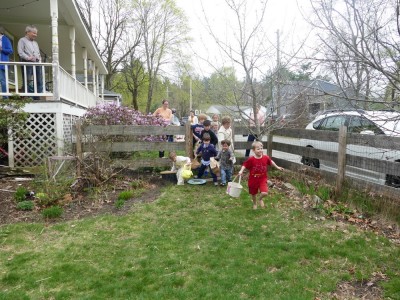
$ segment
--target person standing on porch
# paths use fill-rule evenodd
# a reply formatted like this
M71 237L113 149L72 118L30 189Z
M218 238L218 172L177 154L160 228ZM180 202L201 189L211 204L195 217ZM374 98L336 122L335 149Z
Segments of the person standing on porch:
M41 58L39 45L36 41L38 31L35 25L27 25L25 31L25 36L20 39L18 43L18 54L22 62L41 62ZM21 67L22 73L22 77L23 83L22 92L25 92L25 84L28 92L34 92L34 88L29 88L31 82L32 84L34 79L34 75L36 72L36 84L38 93L43 93L42 66L34 66L30 65L26 67L26 75L24 72L24 66ZM36 96L32 98L38 101L39 97Z
M0 26L0 61L3 62L7 62L9 61L9 57L13 52L12 44L11 44L10 40L5 34L5 30L3 26ZM3 93L6 93L7 91L6 73L6 69L5 65L0 65L0 77L1 89ZM3 96L3 99L7 99L9 97L7 96Z
M169 107L169 103L168 100L164 99L162 102L162 106L156 109L156 111L152 114L155 116L159 115L165 120L166 124L170 125L172 115L172 111ZM167 135L167 140L170 142L172 142L173 138L173 136ZM164 151L159 151L159 157L162 158L164 157Z

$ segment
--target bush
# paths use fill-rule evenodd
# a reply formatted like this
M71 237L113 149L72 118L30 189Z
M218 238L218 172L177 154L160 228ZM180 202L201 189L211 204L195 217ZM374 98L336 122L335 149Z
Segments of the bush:
M22 210L29 211L34 209L34 202L32 201L22 201L17 204L17 208L18 210Z
M0 130L0 144L7 143L9 138L15 138L21 136L25 134L26 129L25 123L29 116L29 114L23 111L23 107L28 103L33 100L23 99L18 95L13 94L8 100L3 98L0 102L0 128L12 128L11 132L7 130Z
M17 202L21 202L26 200L27 197L26 197L29 192L25 187L18 187L14 195L14 197Z
M119 194L117 199L119 200L123 200L125 201L133 197L134 195L133 191L124 191Z
M43 217L48 218L57 218L61 216L63 212L63 209L61 207L57 206L51 206L51 207L43 209L42 213Z
M35 197L38 201L38 204L45 207L53 204L58 200L56 200L48 195L48 194L42 192L38 192Z

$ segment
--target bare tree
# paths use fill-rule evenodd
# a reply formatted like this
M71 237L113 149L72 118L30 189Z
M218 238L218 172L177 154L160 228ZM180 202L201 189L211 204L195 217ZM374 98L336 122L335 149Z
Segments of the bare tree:
M162 65L168 63L177 52L182 42L186 40L187 28L185 16L179 8L177 8L174 0L152 0L148 1L140 0L133 0L133 10L134 18L140 24L143 35L142 45L146 63L148 79L149 83L147 95L146 113L150 111L155 86L157 77L160 73Z
M139 44L141 39L142 34L140 26L135 26L135 20L131 19L132 12L129 0L79 0L80 7L88 24L88 28L94 40L107 69L108 73L105 80L105 87L111 90L114 76L117 72L121 64Z
M315 19L312 23L318 30L318 36L323 45L321 50L324 54L323 61L334 74L338 83L345 89L350 88L354 91L354 95L349 95L349 98L364 101L364 108L370 100L372 91L383 95L382 90L378 90L377 87L383 87L388 84L399 93L400 81L398 74L399 47L399 1L375 0L315 0L310 1Z
M92 37L95 41L95 44L98 45L98 35L94 33L96 33L95 26L93 23L93 16L95 12L95 5L94 0L78 0L78 2L77 2L81 12L82 12L84 19L86 22L87 28Z
M231 90L234 96L234 103L229 103L230 99L222 99L224 105L236 105L242 117L247 119L251 116L249 111L240 111L240 107L244 104L250 105L253 112L257 111L257 105L266 105L267 92L263 90L262 86L256 79L264 77L271 60L274 60L276 48L269 40L265 26L265 17L267 9L267 1L225 0L227 8L226 15L233 16L234 22L230 24L233 35L231 39L218 36L204 12L204 16L206 20L208 31L217 45L223 57L227 59L227 63L243 76L243 81L235 82L235 86L232 86L232 78L226 78L227 87ZM260 138L265 132L266 128L261 127L257 118L254 119L255 127L248 129L253 134L257 134ZM225 69L220 67L216 67L216 71ZM218 74L223 77L223 73Z

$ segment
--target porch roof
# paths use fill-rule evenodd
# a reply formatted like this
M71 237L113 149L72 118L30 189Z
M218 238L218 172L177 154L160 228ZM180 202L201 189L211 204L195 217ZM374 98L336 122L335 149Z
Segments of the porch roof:
M52 37L51 26L50 3L53 0L1 0L0 5L0 23L14 39L14 46L18 42L19 38L25 35L25 27L29 24L34 24L38 29L38 34L37 41L42 51L51 59L52 54ZM75 27L75 38L76 72L83 73L83 50L86 49L88 54L88 58L94 61L99 70L99 74L106 74L107 70L89 33L80 14L77 4L75 0L54 0L58 2L58 28L59 50L59 61L61 66L69 72L71 64L71 51L70 28ZM18 62L18 55L14 52L14 60Z

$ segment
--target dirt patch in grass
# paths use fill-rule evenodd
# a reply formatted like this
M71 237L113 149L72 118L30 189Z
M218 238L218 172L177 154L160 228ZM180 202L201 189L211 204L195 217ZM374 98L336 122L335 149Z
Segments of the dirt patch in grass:
M48 222L56 222L79 219L89 217L106 214L113 214L120 215L125 214L130 211L132 205L139 202L152 202L160 195L163 187L170 183L162 180L158 174L152 173L145 173L143 174L123 177L109 183L104 187L96 189L96 192L75 192L67 193L59 202L64 211L61 217L53 220L45 220ZM22 222L39 222L44 220L41 214L41 208L37 206L31 211L18 210L14 196L18 187L24 187L29 191L35 192L33 182L33 178L25 177L6 177L0 179L0 225ZM132 189L131 182L135 180L140 180L144 182L145 187L131 199L127 200L123 206L118 208L114 205L120 192Z
M384 298L382 289L378 285L379 282L387 280L386 275L381 273L373 273L371 279L363 281L344 282L338 283L337 290L329 294L329 299L341 300L356 299L360 299L379 300ZM322 298L316 297L315 299L324 299Z

